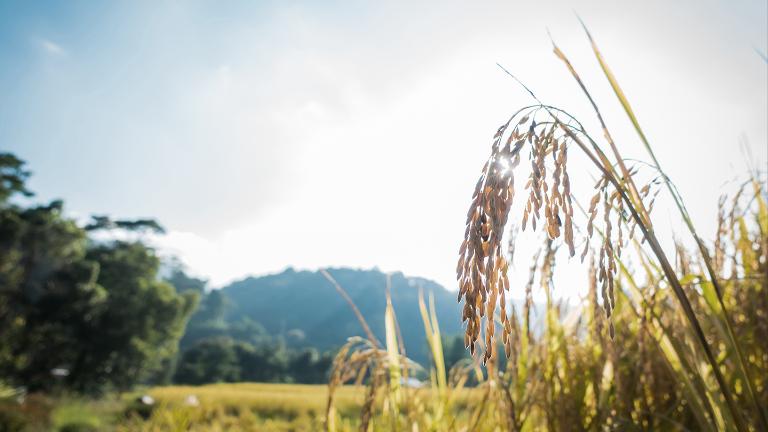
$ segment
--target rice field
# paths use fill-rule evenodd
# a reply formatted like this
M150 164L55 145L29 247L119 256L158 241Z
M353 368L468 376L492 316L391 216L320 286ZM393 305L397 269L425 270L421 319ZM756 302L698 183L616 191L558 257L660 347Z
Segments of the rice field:
M233 384L215 384L200 386L173 386L152 388L145 393L154 399L153 408L140 408L138 404L127 401L127 418L119 420L114 429L118 431L171 431L175 430L206 431L253 430L266 431L312 431L324 429L329 390L327 385L272 384L253 383L237 383ZM366 398L364 386L348 385L335 390L334 401L337 417L337 427L342 430L356 430L359 426L359 412ZM460 407L464 407L474 391L466 389L462 393ZM411 393L431 392L431 389L415 390Z
M223 430L308 431L322 428L323 420L321 416L325 411L328 392L327 386L317 385L237 383L233 384L215 384L196 387L186 386L155 387L146 393L154 399L155 408L143 419L140 412L117 427L119 431L192 430ZM341 411L352 413L358 411L364 395L363 387L347 386L339 390L338 401Z
M254 430L265 431L311 431L323 429L329 387L322 385L235 383L198 386L177 386L157 387L120 395L112 394L96 399L62 395L57 397L35 394L25 395L21 405L0 402L0 431L67 431L71 432L102 431L222 431ZM360 386L343 386L336 391L336 402L343 425L353 428L364 398L364 388Z

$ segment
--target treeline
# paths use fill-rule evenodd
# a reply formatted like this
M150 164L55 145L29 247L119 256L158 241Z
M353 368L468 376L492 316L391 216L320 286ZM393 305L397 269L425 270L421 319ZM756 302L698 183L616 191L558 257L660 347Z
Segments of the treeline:
M65 216L63 202L33 203L33 193L25 187L30 174L23 161L9 153L0 153L0 334L0 384L42 392L61 390L95 394L132 389L136 384L195 384L244 381L304 383L325 383L337 346L326 344L321 352L310 344L304 331L298 328L270 332L251 318L259 314L228 314L235 305L222 290L209 290L206 281L188 275L178 261L162 262L156 251L145 242L146 234L163 234L163 228L153 219L115 220L105 216L95 216L85 224ZM460 336L445 338L445 362L450 365L467 356ZM416 291L403 288L398 298L412 298ZM403 319L409 318L408 311L416 308L403 308ZM374 282L363 280L362 285L367 290Z
M292 349L288 348L283 335L270 335L261 324L243 316L235 322L229 322L224 318L231 302L221 290L206 290L206 281L188 276L180 266L174 266L167 280L181 293L194 293L201 298L199 305L189 321L180 343L181 351L172 381L181 384L200 384L216 382L235 382L242 381L299 383L310 384L327 382L327 373L334 358L331 352L319 353L315 348Z
M201 384L215 382L238 382L242 381L261 382L277 382L318 384L327 382L327 373L334 357L329 353L318 354L316 350L310 348L299 351L288 350L278 345L268 345L256 346L229 338L213 338L202 340L183 353L174 376L174 382L181 384Z
M214 382L230 382L245 381L317 384L327 382L329 369L333 361L334 348L321 353L316 348L300 345L307 342L301 329L293 328L277 332L269 332L261 323L254 321L247 315L233 314L234 302L227 295L227 290L206 290L206 281L188 276L180 265L175 265L166 279L175 286L178 292L186 293L193 292L202 298L199 305L186 327L186 331L180 342L181 352L173 381L180 384L200 384ZM469 355L463 344L463 335L443 336L444 358L445 364L452 366ZM402 329L405 334L419 329ZM421 379L429 379L425 374ZM259 292L253 286L254 293ZM346 340L342 335L339 340Z
M143 233L163 233L162 227L153 220L113 220L104 216L95 217L85 225L65 216L63 202L58 200L42 204L30 204L33 194L26 186L29 175L24 162L12 154L0 153L0 330L0 384L46 392L64 390L85 393L128 390L137 384L189 383L194 384L221 381L323 382L331 360L331 354L319 354L313 350L291 351L269 336L259 324L245 319L235 324L226 324L223 319L225 300L217 291L206 293L204 281L188 277L178 268L168 277L161 277L162 262L155 250L142 241ZM133 240L115 240L119 237Z
M98 241L93 232L107 230L156 231L161 228L152 221L111 221L101 217L85 227L64 216L62 201L25 206L13 201L18 197L33 195L25 186L29 174L21 160L11 154L0 154L0 330L0 380L10 385L26 388L31 391L48 391L60 388L81 392L99 392L110 389L125 390L140 382L160 381L173 363L186 322L196 306L199 297L193 293L177 293L173 286L158 277L160 260L154 250L139 241Z

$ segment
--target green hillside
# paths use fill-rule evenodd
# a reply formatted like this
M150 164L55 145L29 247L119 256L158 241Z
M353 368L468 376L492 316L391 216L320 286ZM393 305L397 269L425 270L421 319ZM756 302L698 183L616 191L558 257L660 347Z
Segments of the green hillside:
M260 324L272 335L281 335L287 344L298 347L313 347L322 351L334 348L344 343L349 336L363 335L362 329L350 307L329 282L318 272L288 270L281 273L260 277L251 277L224 287L221 291L226 299L225 320L230 323L240 322L245 317ZM408 354L416 360L427 359L424 331L418 307L418 295L420 287L427 293L433 293L437 313L443 333L449 335L461 332L459 307L454 294L435 282L423 278L407 277L398 272L391 275L392 299ZM328 271L349 294L378 338L384 340L385 274L377 270L357 270L340 268Z

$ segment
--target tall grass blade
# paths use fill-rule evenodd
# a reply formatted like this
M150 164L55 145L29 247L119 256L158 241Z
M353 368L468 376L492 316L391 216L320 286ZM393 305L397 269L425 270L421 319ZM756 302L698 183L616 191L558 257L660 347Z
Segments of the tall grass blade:
M739 372L746 383L750 398L755 408L761 426L764 430L768 430L768 420L765 410L758 401L751 377L741 349L733 331L733 326L722 298L722 292L709 252L696 231L691 218L679 193L663 170L627 98L614 75L603 57L585 23L579 18L582 26L591 44L595 56L621 105L634 127L644 146L651 157L655 166L661 175L689 231L697 244L709 274L712 285L717 295L720 305L720 309L725 322L728 336L727 341L736 356L739 367ZM718 367L713 364L715 375L719 375ZM740 417L739 413L733 412L736 417ZM724 394L728 400L730 397Z
M388 362L390 386L389 387L389 399L391 404L393 427L396 431L395 425L398 423L400 409L401 397L401 367L399 351L399 346L397 340L397 332L395 323L394 312L389 292L387 292L387 303L385 313L385 325L386 347Z

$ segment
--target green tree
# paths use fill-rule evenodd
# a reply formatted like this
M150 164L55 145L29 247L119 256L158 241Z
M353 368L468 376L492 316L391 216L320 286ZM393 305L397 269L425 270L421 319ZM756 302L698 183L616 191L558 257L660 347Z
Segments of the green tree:
M235 347L235 342L228 338L215 338L203 340L190 349L184 352L179 362L174 379L175 382L195 385L216 382L234 382L240 380L240 368L238 356Z
M18 193L30 197L33 194L25 188L25 182L31 173L24 168L25 162L21 160L14 155L9 153L0 153L0 206L4 206L7 201L13 194Z
M201 384L219 382L247 381L254 382L293 382L311 384L323 383L327 381L327 375L334 356L330 353L319 354L315 349L307 349L300 351L289 351L272 344L264 344L257 346L227 337L216 337L200 341L181 355L173 381L182 384Z
M174 287L178 293L190 292L194 292L198 294L202 297L205 293L207 282L206 280L197 278L187 275L182 264L178 260L177 258L172 258L170 264L170 275L166 279L167 282L174 286Z
M85 260L87 242L84 232L72 221L61 217L62 202L54 202L49 205L23 209L13 206L4 207L0 212L0 325L3 329L0 357L0 373L18 383L34 388L50 387L56 382L51 376L51 370L66 364L74 355L82 341L80 337L83 328L103 306L106 292L95 280L98 270L96 263Z
M108 383L119 389L129 389L136 381L144 381L161 370L176 355L178 344L188 317L196 305L197 295L193 293L177 294L173 286L157 279L159 260L152 249L139 242L118 242L94 246L88 250L86 258L99 264L97 283L107 288L108 295L103 310L88 328L85 336L92 348L81 352L73 366L71 376L82 377L81 384L92 383Z
M255 346L267 346L271 345L273 341L272 338L261 324L247 317L244 317L228 325L228 334L235 340L249 343Z
M240 342L236 346L236 351L241 371L241 376L244 381L261 382L291 382L295 381L294 377L290 376L288 369L288 354L285 349L278 345L264 345L255 347L247 343Z
M442 342L444 354L443 355L446 368L449 369L455 365L460 361L466 359L472 359L464 345L464 339L463 335L452 335L450 336L442 336Z
M288 373L292 378L296 382L308 384L316 384L328 382L328 374L334 357L329 353L320 354L314 349L305 349L292 355L288 365Z
M198 307L190 319L181 341L181 349L185 350L193 346L201 340L219 337L228 337L229 327L224 318L227 300L220 291L212 291L203 295Z
M92 221L83 227L87 231L93 231L104 230L121 229L126 231L143 233L146 232L150 232L158 234L164 234L165 230L158 222L153 219L119 220L112 220L109 216L92 216Z
M153 250L140 242L93 242L88 238L87 231L63 215L63 203L55 200L49 204L24 208L10 201L14 194L30 195L24 184L28 174L22 161L12 155L0 153L0 330L0 379L35 390L45 390L60 386L79 391L97 391L107 387L125 389L156 374L168 360L174 357L185 322L196 304L197 294L191 292L179 296L170 284L158 280L159 261ZM141 220L100 228L139 230L160 225Z

